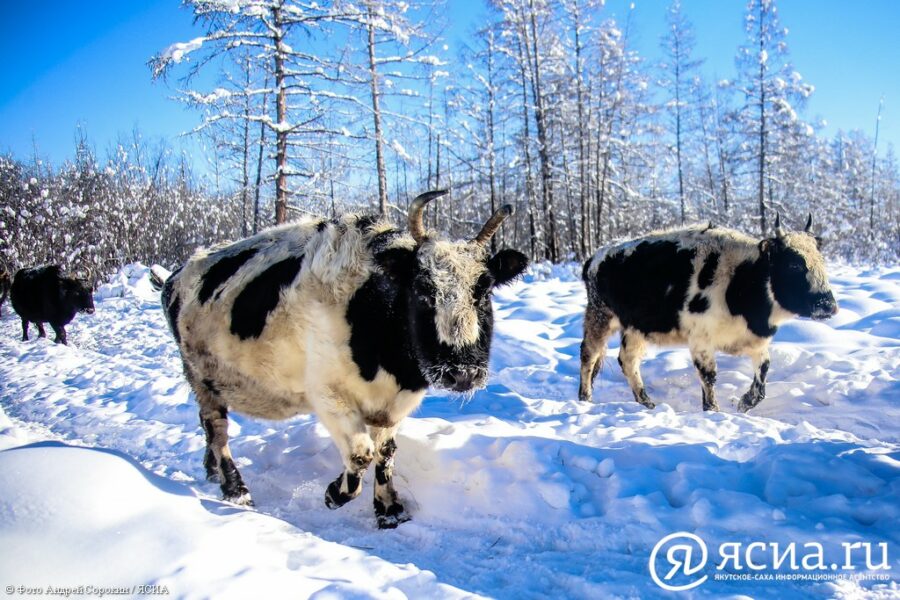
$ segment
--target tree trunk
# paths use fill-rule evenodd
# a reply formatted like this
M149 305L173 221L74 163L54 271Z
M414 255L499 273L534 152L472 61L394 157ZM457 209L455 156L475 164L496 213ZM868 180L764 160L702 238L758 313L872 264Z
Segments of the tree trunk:
M387 215L387 193L386 170L383 152L382 128L377 77L377 67L375 57L375 46L374 13L372 5L368 3L367 7L368 17L367 25L368 39L368 51L370 74L370 80L376 150L376 163L378 186L378 203L380 215Z
M274 75L277 92L276 117L277 121L276 134L276 186L275 223L280 224L286 222L288 197L287 184L287 150L288 132L285 128L286 124L287 103L286 92L286 79L284 61L285 48L283 38L284 32L280 5L272 8L275 49L275 71Z

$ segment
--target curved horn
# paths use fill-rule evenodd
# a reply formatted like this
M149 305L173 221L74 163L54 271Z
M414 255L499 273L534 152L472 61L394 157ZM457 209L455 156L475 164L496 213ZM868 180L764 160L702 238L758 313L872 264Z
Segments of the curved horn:
M776 219L774 228L776 237L783 237L784 233L781 227L780 218L780 212L776 212Z
M475 244L486 245L490 240L505 219L514 213L514 209L512 205L506 204L496 211L494 213L485 224L477 235L473 240Z
M812 218L811 211L808 215L808 219L805 228L805 232L810 232L812 228Z
M450 192L447 188L442 190L434 190L423 193L416 197L411 204L408 213L408 226L410 233L417 244L421 244L425 238L425 231L423 221L423 211L426 204L435 199Z

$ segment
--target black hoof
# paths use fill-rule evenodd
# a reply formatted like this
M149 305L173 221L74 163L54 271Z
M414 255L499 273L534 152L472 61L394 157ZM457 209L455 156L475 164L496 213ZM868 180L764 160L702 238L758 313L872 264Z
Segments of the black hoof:
M386 508L380 501L376 500L374 504L377 522L379 529L394 529L400 524L411 520L411 517L406 513L402 504L398 503L393 504Z

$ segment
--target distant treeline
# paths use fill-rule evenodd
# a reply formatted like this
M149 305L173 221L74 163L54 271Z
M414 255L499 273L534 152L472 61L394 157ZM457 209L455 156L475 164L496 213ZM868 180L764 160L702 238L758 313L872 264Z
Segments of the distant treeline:
M124 264L135 261L156 262L171 266L183 261L197 246L239 236L242 228L242 209L230 194L215 194L199 183L184 156L176 156L163 144L153 150L137 138L130 146L120 145L105 162L99 162L84 140L78 141L75 160L55 168L38 159L26 162L0 155L0 263L10 269L53 263L61 264L67 272L98 281Z

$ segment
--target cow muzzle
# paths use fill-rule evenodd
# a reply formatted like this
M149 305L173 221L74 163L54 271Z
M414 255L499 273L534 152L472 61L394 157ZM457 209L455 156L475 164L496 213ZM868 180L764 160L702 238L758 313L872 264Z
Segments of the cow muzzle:
M440 386L446 389L457 392L466 392L483 385L485 377L484 369L471 367L457 369L451 369L444 372L441 376Z
M827 319L835 315L838 311L838 305L832 294L830 293L822 296L815 302L811 316L814 320L822 320Z
M94 314L95 312L95 308L91 307L90 308L86 308L81 311L87 314Z

